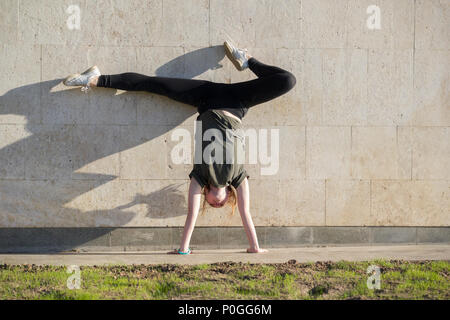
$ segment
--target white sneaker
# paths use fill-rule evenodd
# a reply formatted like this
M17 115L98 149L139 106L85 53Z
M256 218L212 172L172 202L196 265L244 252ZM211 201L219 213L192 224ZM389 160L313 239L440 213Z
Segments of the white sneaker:
M67 86L82 86L81 91L86 92L90 87L88 84L90 80L93 76L100 76L101 74L97 66L93 66L82 73L80 74L73 74L67 77L63 80L63 84Z
M237 48L230 42L225 40L224 45L224 46L226 54L231 61L239 71L241 71L247 68L248 68L248 60L246 57L246 52L248 51L246 48L242 49Z

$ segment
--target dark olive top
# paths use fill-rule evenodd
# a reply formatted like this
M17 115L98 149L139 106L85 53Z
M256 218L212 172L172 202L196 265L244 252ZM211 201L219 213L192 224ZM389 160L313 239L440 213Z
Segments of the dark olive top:
M194 177L201 187L211 184L216 187L222 187L231 185L236 189L244 179L249 176L246 171L243 165L245 157L238 157L238 155L244 155L245 149L245 138L242 132L242 123L231 117L225 115L219 110L210 109L202 113L197 117L197 121L201 122L201 149L195 151L201 156L201 163L195 163L193 168L189 175L190 178ZM217 129L217 131L212 130L212 137L203 140L205 133L209 129ZM210 161L204 157L205 149L207 154L222 160ZM221 158L220 153L216 155L216 150L223 150ZM198 125L196 135L200 134ZM200 141L200 138L196 137L196 141ZM227 160L227 148L229 156Z

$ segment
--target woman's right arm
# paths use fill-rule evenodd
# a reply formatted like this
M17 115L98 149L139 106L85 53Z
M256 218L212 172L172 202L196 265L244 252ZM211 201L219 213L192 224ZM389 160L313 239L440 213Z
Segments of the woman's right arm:
M190 241L192 233L194 229L197 217L199 212L201 200L201 186L193 176L190 181L189 189L188 194L188 213L185 224L180 246L180 250L184 252L188 251Z
M248 253L260 253L267 252L268 250L260 248L258 242L256 231L251 217L250 210L250 204L249 189L248 178L246 177L241 183L237 189L236 188L238 199L237 198L238 207L241 217L249 242L250 246L247 250Z

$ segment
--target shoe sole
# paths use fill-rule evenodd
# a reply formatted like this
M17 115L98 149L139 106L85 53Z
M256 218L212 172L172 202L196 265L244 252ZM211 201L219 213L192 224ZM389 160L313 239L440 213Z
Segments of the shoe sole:
M63 80L63 84L67 86L67 82L81 75L79 74L73 74L71 75L70 75Z
M97 69L98 71L98 67L96 65L84 71L82 74L88 73L93 71Z
M226 40L224 43L225 52L227 56L234 65L239 71L241 71L243 70L242 63L235 58L232 53L232 48Z
M68 85L66 83L71 80L81 75L81 74L78 73L74 74L72 74L65 78L63 82L64 85ZM86 70L82 73L83 74L91 72L97 69L98 71L98 67L97 66L93 66Z

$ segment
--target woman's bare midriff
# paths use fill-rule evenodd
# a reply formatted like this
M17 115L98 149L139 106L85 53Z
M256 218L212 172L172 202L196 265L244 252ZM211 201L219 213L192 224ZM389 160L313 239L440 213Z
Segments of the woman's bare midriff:
M240 123L241 121L241 119L240 119L236 116L229 112L224 110L217 110L223 113L225 115L235 119L239 121Z

